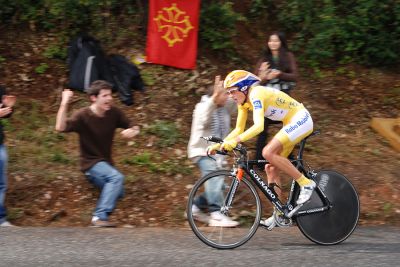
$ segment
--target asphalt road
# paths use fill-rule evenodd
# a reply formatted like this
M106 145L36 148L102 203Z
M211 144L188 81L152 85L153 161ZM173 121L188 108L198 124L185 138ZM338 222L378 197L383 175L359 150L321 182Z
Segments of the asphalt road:
M297 228L282 228L269 232L261 228L249 242L240 247L233 250L216 250L205 245L193 234L189 228L173 229L149 228L121 228L109 229L87 228L0 228L0 266L14 267L21 266L152 266L294 266L341 266L364 266L400 266L400 228L380 227L360 227L356 229L352 236L340 245L330 246L322 246L314 244L304 237Z

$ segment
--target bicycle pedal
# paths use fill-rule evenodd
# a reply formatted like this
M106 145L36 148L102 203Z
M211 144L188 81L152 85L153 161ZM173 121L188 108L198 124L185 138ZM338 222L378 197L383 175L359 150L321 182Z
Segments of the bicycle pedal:
M260 223L259 225L263 228L269 231L272 231L274 227L275 229L276 225L276 224L269 226L263 225L265 224Z

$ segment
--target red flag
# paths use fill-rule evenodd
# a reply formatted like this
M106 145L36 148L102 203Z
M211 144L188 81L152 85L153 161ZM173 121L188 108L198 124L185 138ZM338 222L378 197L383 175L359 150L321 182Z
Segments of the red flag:
M147 62L171 66L186 69L193 69L196 67L198 24L200 0L150 0L149 10L147 38L146 57Z

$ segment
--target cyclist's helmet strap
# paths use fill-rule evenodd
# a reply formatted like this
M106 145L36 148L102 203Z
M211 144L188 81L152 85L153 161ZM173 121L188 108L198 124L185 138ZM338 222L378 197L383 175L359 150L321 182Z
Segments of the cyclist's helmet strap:
M228 74L224 81L224 88L227 89L233 87L238 87L238 90L246 94L247 96L248 89L255 83L260 81L260 78L253 74L247 71L243 70L234 70Z

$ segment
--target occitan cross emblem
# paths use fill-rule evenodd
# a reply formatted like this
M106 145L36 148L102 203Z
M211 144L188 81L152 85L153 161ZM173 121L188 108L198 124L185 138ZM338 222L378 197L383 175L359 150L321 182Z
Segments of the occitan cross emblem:
M159 32L164 32L162 38L167 42L169 47L173 46L178 42L182 42L187 36L189 31L194 28L190 22L189 16L185 15L186 13L178 8L174 2L169 8L165 7L162 10L158 11L158 15L154 19L157 24Z

